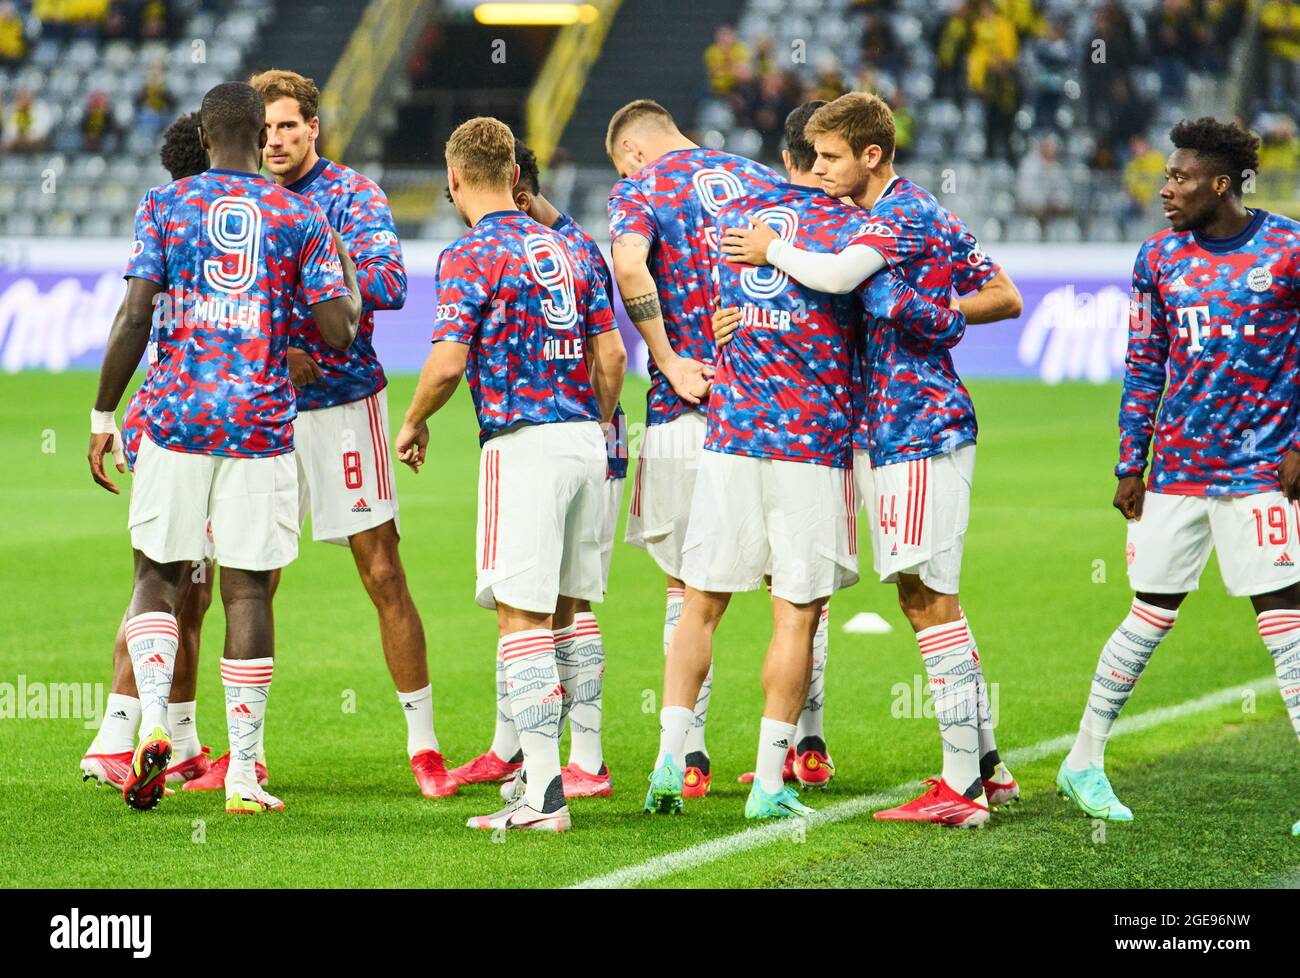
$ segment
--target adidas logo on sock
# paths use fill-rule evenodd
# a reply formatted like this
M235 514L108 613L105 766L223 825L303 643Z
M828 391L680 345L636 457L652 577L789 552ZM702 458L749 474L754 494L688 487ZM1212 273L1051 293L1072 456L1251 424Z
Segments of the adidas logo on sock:
M193 721L189 716L178 721L177 726L192 725Z
M403 705L403 709L407 711L413 711L417 709L417 708L413 703L409 702L405 702Z
M365 498L359 498L350 511L354 513L368 513L372 511L364 499Z
M124 711L118 710L110 714L110 718L124 720L128 719Z
M1294 563L1287 552L1283 552L1279 558L1274 563L1274 567L1293 567Z
M150 668L166 668L166 662L161 653L156 653L143 661L142 666Z
M246 704L240 703L230 710L228 716L243 719L252 719L253 713Z

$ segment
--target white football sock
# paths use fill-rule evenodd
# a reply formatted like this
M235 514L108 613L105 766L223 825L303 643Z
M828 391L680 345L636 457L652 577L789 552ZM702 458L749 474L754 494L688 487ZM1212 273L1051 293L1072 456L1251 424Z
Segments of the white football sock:
M1005 783L1010 780L997 750L991 704L988 687L982 672L982 664L977 645L972 632L971 637L971 650L975 665L977 702L977 719L979 743L979 762L981 778L985 780L994 779L995 772L1002 766L1005 777L998 779L998 783ZM962 620L966 622L969 633L970 627L964 612L959 610Z
M519 739L514 724L507 687L505 666L500 656L498 647L498 654L496 658L496 717L493 740L489 750L504 762L516 763L521 760Z
M781 791L784 786L783 773L784 762L796 732L796 724L787 723L764 716L761 721L757 756L755 770L755 783L765 792L772 794Z
M916 636L926 670L940 730L943 750L943 779L953 791L969 797L980 789L979 744L977 717L976 669L972 653L973 643L965 621L960 619L921 630Z
M560 721L561 737L573 703L573 695L577 682L577 662L573 655L576 632L576 621L560 629L553 630L552 634L554 643L557 672L563 692Z
M138 698L111 692L107 698L105 713L98 732L87 753L115 754L133 751L141 716L141 706Z
M694 718L694 712L688 707L672 706L662 708L660 712L661 733L659 751L657 756L656 767L663 764L665 757L670 757L680 770L685 771L685 746L688 730Z
M604 765L602 742L602 701L605 654L600 629L595 615L589 612L580 612L575 617L576 632L573 655L576 661L576 686L573 692L573 703L569 719L571 740L569 761L588 773L597 774Z
M172 763L177 763L198 756L202 750L196 727L196 701L182 702L168 702L168 721L172 739Z
M825 670L828 658L829 604L823 607L812 645L812 671L808 697L799 718L794 743L797 747L806 737L816 737L825 745L823 722L825 687Z
M408 732L407 748L409 757L414 757L416 753L426 750L441 751L436 735L433 720L433 708L432 689L431 684L412 692L398 692L397 696L406 720Z
M168 703L178 642L177 618L166 612L147 612L128 619L125 624L125 632L141 707L140 733L147 736L156 726L167 730Z
M708 671L698 694L691 725L688 729L684 750L684 755L699 753L704 755L703 764L708 765L708 752L705 740L705 727L711 694L713 667L711 662ZM664 632L664 655L668 654L672 637L680 620L684 598L684 588L668 587L667 592Z
M1177 611L1158 607L1134 598L1129 613L1104 646L1092 681L1090 692L1075 742L1067 759L1067 767L1080 772L1091 766L1103 767L1106 744L1114 724L1158 645L1166 637L1176 621Z
M527 804L538 811L553 811L564 804L560 779L559 738L562 693L556 663L553 635L550 629L532 629L505 635L499 642L500 656L504 663L511 710L523 754Z
M266 708L273 671L273 657L240 660L225 658L221 660L221 674L225 691L230 757L226 781L227 797L239 790L249 793L255 791L258 786L255 768L259 747L260 733L265 724Z
M1276 674L1282 696L1295 732L1300 738L1300 610L1278 610L1260 613L1257 617L1259 631L1274 660Z

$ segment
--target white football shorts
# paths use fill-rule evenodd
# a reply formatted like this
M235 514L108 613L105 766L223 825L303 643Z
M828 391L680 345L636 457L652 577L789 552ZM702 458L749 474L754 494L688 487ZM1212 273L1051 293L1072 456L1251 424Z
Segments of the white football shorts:
M800 605L821 598L858 581L853 472L810 463L725 454L706 450L701 455L682 559L682 580L696 590L730 593L756 590L764 585L764 573L771 573L773 595Z
M854 452L854 473L859 499L865 507L872 537L873 565L883 584L896 582L899 574L916 574L929 589L944 594L958 594L964 537L968 525L976 446L969 441L951 451L934 456L872 468L867 451Z
M599 536L601 528L607 466L604 437L598 423L593 421L524 425L490 439L482 446L479 471L476 600L482 607L495 608L497 601L516 609L540 613L553 613L560 595L599 602L604 594Z
M681 579L682 554L692 502L696 476L705 439L706 421L703 411L690 410L670 422L647 426L641 439L624 542L647 550L666 575Z
M1128 522L1126 557L1130 584L1136 593L1177 594L1195 591L1212 549L1217 555L1221 576L1228 594L1235 596L1253 596L1280 590L1300 581L1300 503L1290 502L1278 491L1232 497L1213 497L1164 494L1146 491L1141 520Z
M392 520L400 528L388 432L387 388L361 400L299 413L295 423L295 444L299 481L299 525L311 514L313 540L349 546L349 537Z
M177 452L155 445L145 431L135 465L128 521L133 546L155 562L198 561L213 557L226 567L259 572L283 567L296 559L299 530L297 515L297 467L292 452L264 458L238 458Z

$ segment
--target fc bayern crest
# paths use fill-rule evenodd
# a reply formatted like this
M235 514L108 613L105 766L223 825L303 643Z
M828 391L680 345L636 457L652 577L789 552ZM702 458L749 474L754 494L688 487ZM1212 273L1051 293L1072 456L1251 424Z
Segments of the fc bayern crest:
M1253 292L1260 293L1268 291L1274 282L1269 267L1257 266L1251 269L1247 276L1247 285Z

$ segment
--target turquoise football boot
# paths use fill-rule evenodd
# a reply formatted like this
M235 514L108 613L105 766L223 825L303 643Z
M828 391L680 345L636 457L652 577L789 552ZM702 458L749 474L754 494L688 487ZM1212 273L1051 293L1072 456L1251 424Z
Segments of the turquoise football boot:
M773 793L764 792L755 780L745 806L745 815L746 819L792 818L813 815L815 810L799 802L797 792L788 786L783 786L780 791Z
M671 757L665 757L662 763L648 776L650 785L644 805L644 811L648 813L667 814L680 814L683 809L683 799L684 771L676 765Z
M1081 772L1071 770L1064 759L1058 771L1056 782L1058 790L1062 796L1072 801L1086 814L1092 817L1105 820L1129 822L1133 820L1133 813L1118 800L1103 769L1098 766L1092 766Z

